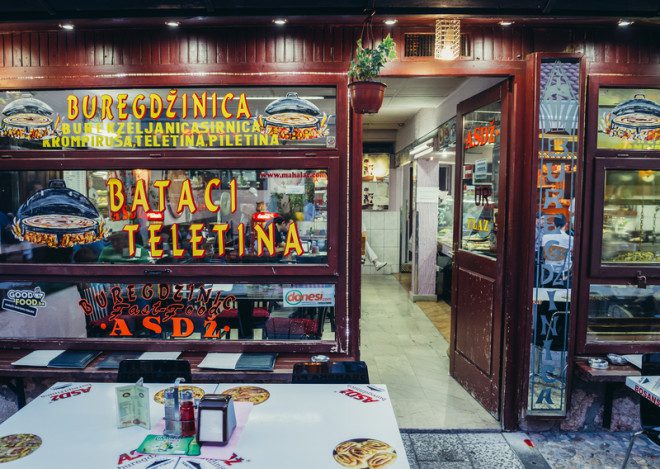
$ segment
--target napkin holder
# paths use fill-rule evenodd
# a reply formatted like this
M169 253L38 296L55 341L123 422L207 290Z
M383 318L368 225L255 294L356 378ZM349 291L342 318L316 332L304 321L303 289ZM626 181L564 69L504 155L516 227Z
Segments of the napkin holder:
M197 441L201 445L225 446L229 441L236 427L236 414L232 397L218 394L207 394L199 400L198 409Z

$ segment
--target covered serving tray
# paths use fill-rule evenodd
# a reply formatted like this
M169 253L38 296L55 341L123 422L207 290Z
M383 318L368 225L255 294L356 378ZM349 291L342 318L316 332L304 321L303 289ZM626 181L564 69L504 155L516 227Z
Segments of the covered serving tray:
M20 139L39 140L54 133L57 123L55 120L53 109L46 103L29 95L22 95L24 96L7 104L2 111L2 115L0 129L0 134L3 136Z
M105 237L106 233L103 220L98 211L91 201L82 194L74 190L67 188L63 180L56 179L49 182L48 188L40 191L33 195L19 208L12 227L13 234L18 240L55 247L68 247L78 244L87 244Z
M621 103L612 109L610 117L611 121L609 133L620 138L649 140L660 139L660 106L654 102L645 98L644 94L636 94L634 98Z
M264 115L258 117L258 123L267 135L277 135L280 140L306 140L319 138L326 135L328 116L320 111L316 105L309 101L301 98L294 92L289 92L285 97L276 99L265 108Z

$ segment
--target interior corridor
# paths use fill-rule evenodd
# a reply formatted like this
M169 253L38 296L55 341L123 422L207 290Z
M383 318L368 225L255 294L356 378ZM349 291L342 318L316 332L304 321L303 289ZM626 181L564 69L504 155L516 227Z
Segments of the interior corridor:
M409 300L408 293L393 275L362 275L361 358L368 364L371 383L387 384L400 428L449 429L500 429L499 423L474 400L449 374L448 343L418 306Z

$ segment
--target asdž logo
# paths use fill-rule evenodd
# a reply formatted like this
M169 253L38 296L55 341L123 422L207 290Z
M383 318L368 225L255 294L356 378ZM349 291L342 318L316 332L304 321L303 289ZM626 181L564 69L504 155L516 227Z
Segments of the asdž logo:
M168 456L138 453L135 449L121 454L120 453L117 464L117 469L141 468L148 469L154 468L164 469L178 467L178 463L182 460L189 462L184 467L214 468L221 469L225 469L239 463L247 461L233 453L229 459L203 459L181 458Z
M338 393L363 403L368 403L383 402L387 399L378 393L384 392L382 390L374 386L369 386L369 389L365 389L364 387L359 387L351 385L348 385L347 388L337 392Z
M285 306L292 307L323 306L334 306L334 289L331 287L321 287L299 287L283 288L283 299Z
M72 385L68 384L53 388L51 392L42 395L43 398L50 398L49 403L50 403L89 393L92 387L92 384L88 384Z

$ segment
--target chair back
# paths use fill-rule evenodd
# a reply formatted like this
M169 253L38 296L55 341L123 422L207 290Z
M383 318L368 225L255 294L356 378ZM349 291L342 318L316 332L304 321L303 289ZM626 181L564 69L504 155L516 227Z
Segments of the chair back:
M142 377L145 383L172 383L178 378L183 378L187 384L192 382L191 370L190 363L186 360L147 360L129 359L120 361L118 373L117 382L124 383L129 383L136 382Z
M369 384L368 367L364 361L342 361L340 362L316 363L296 363L293 370L292 383L297 384Z
M642 428L653 442L660 445L660 440L657 430L660 426L660 407L659 407L644 397L640 397L640 419ZM641 372L642 376L660 376L660 353L647 353L642 356L642 367Z

